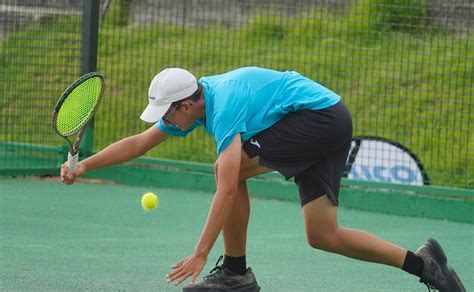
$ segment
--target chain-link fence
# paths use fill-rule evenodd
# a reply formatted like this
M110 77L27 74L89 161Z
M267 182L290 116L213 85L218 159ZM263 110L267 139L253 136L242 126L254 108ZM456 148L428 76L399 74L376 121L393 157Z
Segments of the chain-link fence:
M105 0L100 2L97 56L97 69L106 79L105 97L95 120L93 150L97 151L115 141L150 127L138 119L147 102L147 88L153 76L166 67L184 67L199 77L217 74L243 66L258 66L281 70L295 70L313 79L341 95L353 116L355 134L359 136L377 136L401 143L418 156L431 183L435 185L468 188L474 188L474 112L473 107L474 67L473 2L468 0L447 1L431 0L317 0L310 1L266 0L220 1L216 0ZM0 168L6 173L19 172L23 169L52 167L62 159L58 154L65 143L52 132L50 117L55 101L69 83L81 74L81 48L83 44L83 21L89 21L83 14L83 1L71 0L26 1L0 0L0 73L0 103L1 107L0 144ZM211 163L215 158L214 141L201 129L196 129L187 139L175 138L149 152L149 156Z

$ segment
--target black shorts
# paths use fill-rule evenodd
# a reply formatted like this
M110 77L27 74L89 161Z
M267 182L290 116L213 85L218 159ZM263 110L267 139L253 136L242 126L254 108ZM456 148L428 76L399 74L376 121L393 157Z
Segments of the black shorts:
M319 110L301 110L290 113L284 118L269 128L261 132L253 137L243 145L244 152L251 158L259 155L260 165L273 169L281 173L287 179L294 177L299 190L301 206L327 193L333 204L338 205L340 183L343 173L351 143L352 135L352 122L350 113L341 101L331 107Z

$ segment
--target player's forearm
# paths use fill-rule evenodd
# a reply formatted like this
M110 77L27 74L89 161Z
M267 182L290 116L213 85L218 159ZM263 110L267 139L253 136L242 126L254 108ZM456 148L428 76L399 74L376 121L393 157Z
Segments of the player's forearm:
M144 148L137 144L137 140L136 136L132 136L116 142L110 145L101 151L94 155L88 158L81 162L85 167L87 171L122 163L128 161L141 155L145 153Z
M231 211L238 188L238 180L241 156L241 145L240 134L237 134L230 145L219 155L218 161L219 165L216 167L217 171L217 190L213 200L205 226L198 244L195 251L195 254L207 256L212 248L219 234Z
M205 226L195 251L196 254L203 255L207 256L212 248L222 228L224 223L228 217L230 213L233 203L236 192L236 190L220 191L218 190L215 196L211 206Z

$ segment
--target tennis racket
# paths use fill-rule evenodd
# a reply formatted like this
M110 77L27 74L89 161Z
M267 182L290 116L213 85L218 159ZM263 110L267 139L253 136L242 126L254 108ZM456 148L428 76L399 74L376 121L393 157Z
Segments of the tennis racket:
M69 145L68 162L68 168L71 173L75 172L78 161L79 153L78 149L86 128L87 124L92 118L100 103L104 87L104 81L103 76L96 72L92 72L84 75L69 86L59 99L54 110L52 120L53 128L61 137L65 138ZM73 145L71 138L77 134L74 144Z

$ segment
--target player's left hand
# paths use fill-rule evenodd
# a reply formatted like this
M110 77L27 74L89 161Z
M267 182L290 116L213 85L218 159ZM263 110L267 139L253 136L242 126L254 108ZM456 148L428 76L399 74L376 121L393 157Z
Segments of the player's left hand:
M194 254L180 261L171 267L174 270L166 275L167 281L169 283L175 282L175 285L178 285L191 276L191 283L195 283L196 278L200 273L204 267L207 261L207 256Z

